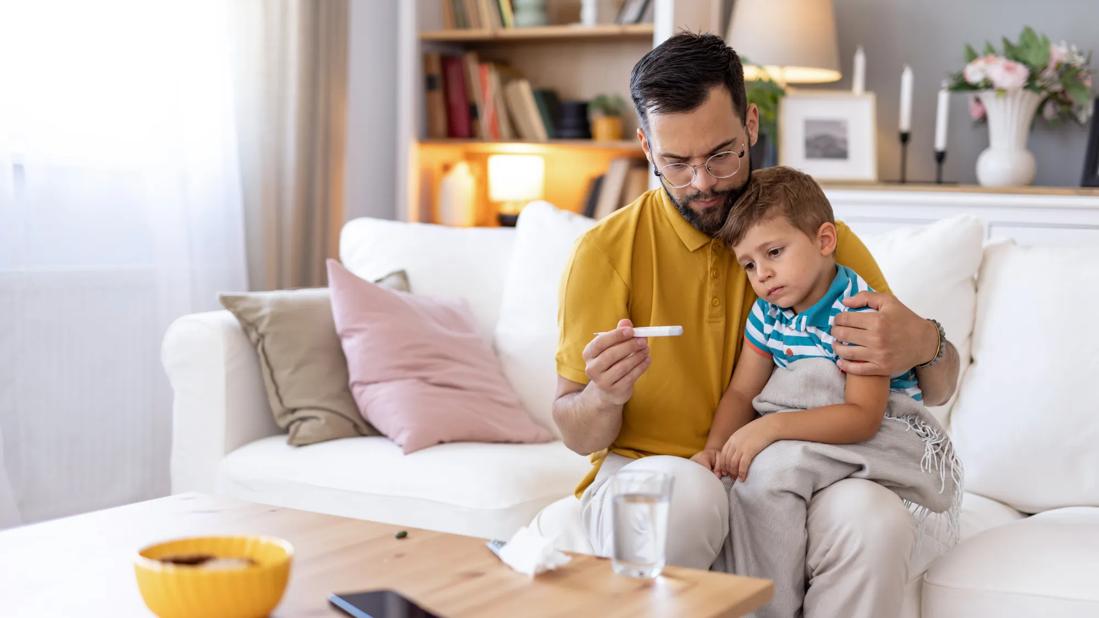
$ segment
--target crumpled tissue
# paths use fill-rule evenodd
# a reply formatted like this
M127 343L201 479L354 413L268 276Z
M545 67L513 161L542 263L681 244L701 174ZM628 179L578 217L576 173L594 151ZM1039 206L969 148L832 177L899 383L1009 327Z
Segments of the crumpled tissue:
M555 539L544 537L527 527L521 527L506 544L501 545L499 541L490 541L487 546L506 564L518 572L534 576L549 570L553 570L568 563L572 559L567 555L555 549Z

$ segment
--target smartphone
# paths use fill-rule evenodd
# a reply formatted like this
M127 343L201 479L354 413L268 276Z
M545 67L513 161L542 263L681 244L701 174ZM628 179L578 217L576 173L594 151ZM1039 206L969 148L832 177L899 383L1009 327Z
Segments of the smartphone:
M365 592L332 594L328 599L330 604L345 613L355 618L441 618L424 609L398 592L391 590L378 590Z

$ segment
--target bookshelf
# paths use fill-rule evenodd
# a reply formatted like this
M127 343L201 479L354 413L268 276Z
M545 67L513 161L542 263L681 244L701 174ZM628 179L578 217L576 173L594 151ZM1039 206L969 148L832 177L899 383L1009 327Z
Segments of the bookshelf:
M644 164L644 156L635 138L636 122L628 94L629 73L636 61L657 43L681 28L722 33L720 3L709 0L652 0L643 23L621 25L607 22L592 26L578 25L581 0L546 0L548 26L503 28L497 26L461 29L449 28L444 17L444 0L418 0L401 4L399 83L398 149L403 175L398 188L398 219L437 223L440 184L446 171L459 161L467 163L474 179L473 220L476 225L495 226L498 205L488 201L487 159L493 154L535 154L545 161L544 199L561 208L582 212L593 178L606 173L615 159L628 158ZM617 94L627 103L622 140L602 141L569 139L523 140L429 138L423 57L428 53L457 56L473 51L482 63L502 64L529 81L534 89L552 89L562 101L589 100L601 94Z
M651 42L654 32L653 23L642 24L582 26L578 25L566 25L502 29L454 29L424 32L418 37L424 42L459 43L493 43L543 41L612 40L616 41L634 39L644 42Z

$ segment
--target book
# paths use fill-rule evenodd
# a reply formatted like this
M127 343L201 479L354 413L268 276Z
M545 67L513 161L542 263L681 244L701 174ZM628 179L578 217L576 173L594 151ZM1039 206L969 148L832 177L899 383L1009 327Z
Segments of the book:
M612 213L622 205L622 196L628 174L633 162L632 158L618 157L611 161L600 188L600 192L593 218L600 219Z
M467 18L464 4L464 0L443 0L444 3L448 3L451 8L451 12L453 15L455 28L464 29L470 28L469 20Z
M630 204L647 191L648 191L649 171L647 166L639 164L635 162L629 169L621 197L619 206L620 208Z
M441 56L437 53L425 53L424 58L425 104L427 119L427 137L432 138L446 138L448 134L448 121L446 107L447 107L443 84L443 73Z
M522 112L532 130L533 134L529 139L537 141L547 141L549 138L548 131L540 113L534 96L531 84L527 79L519 79L517 81L522 107Z
M473 29L482 29L487 27L482 15L479 0L463 0L463 5L467 23L467 27Z
M485 27L493 29L503 29L502 15L500 11L499 3L495 0L479 0L481 13L486 19Z
M520 84L521 79L513 79L504 84L504 90L509 116L515 126L518 138L524 140L536 140L537 133L525 111L525 105Z
M454 7L452 0L442 0L443 16L443 21L445 29L454 29L458 27Z
M481 100L483 104L481 111L483 119L483 137L489 140L498 141L502 138L498 119L498 111L496 107L495 98L491 88L491 63L480 63L478 67L479 86L481 90Z
M555 126L555 120L557 117L559 100L554 90L548 89L537 89L533 91L533 96L541 118L546 130L547 138L551 138L556 137Z
M595 177L590 181L584 204L583 215L590 218L594 218L595 213L599 197L602 183L606 176L601 174Z
M490 86L496 110L496 118L498 125L501 140L516 140L518 136L510 119L506 101L504 95L501 77L502 67L494 63L490 65Z
M447 136L451 138L473 138L465 80L465 71L462 59L454 56L442 57L447 116Z
M472 51L467 51L461 56L465 72L467 101L469 108L469 113L471 128L471 138L486 139L488 134L485 128L483 116L483 102L481 98L479 67L479 61L477 53Z
M498 0L498 6L499 6L504 28L514 28L514 13L511 4L511 0Z

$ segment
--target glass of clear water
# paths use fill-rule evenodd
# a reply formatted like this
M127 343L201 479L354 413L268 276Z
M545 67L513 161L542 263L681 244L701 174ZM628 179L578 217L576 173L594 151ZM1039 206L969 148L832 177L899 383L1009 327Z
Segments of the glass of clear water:
M612 566L615 573L638 578L653 578L658 576L664 569L669 507L674 477L661 472L642 470L620 470L611 480L613 526L613 543Z

